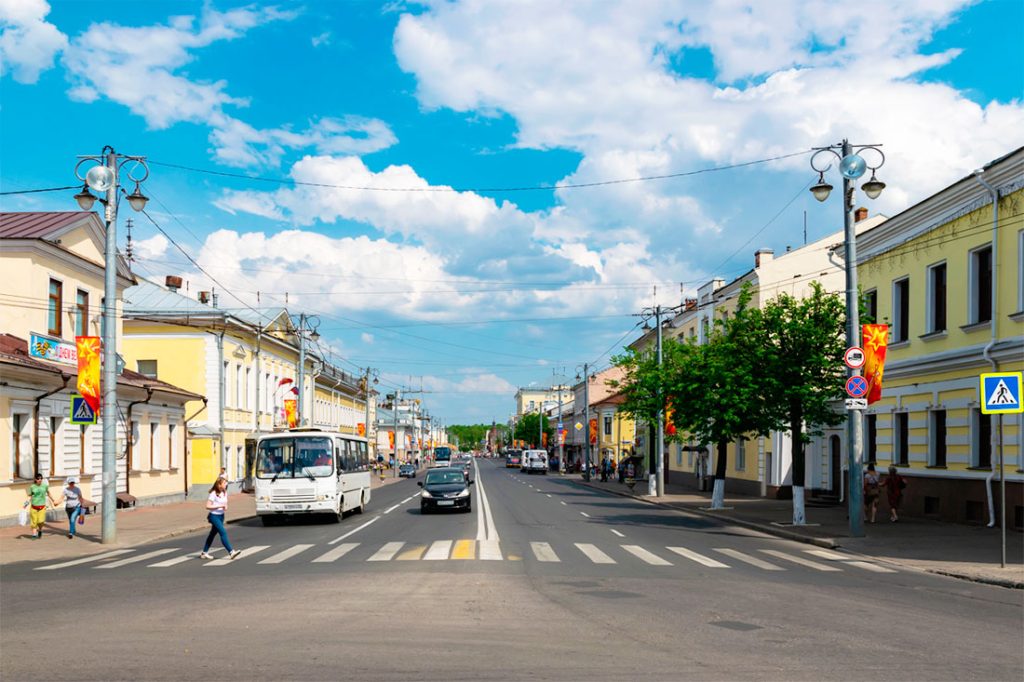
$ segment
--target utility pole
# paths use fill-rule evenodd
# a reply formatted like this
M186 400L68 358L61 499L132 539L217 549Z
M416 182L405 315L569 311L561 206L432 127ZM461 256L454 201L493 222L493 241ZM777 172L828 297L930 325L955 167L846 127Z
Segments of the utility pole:
M649 495L660 497L664 495L664 397L659 395L659 408L657 422L656 449L657 447L655 472L656 478L649 481ZM662 330L661 317L662 309L660 305L655 305L656 333L656 345L657 361L660 374L662 365Z
M401 398L401 393L400 389L396 389L395 394L395 398L393 406L394 410L394 448L393 457L395 466L393 468L393 476L397 476L397 472L399 457L399 409L399 405Z
M299 339L300 353L297 386L298 391L297 400L297 409L299 426L305 426L304 410L305 402L305 389L304 385L305 373L305 351L304 336L305 314L300 312Z
M562 435L563 426L562 403L561 390L562 392L562 381L560 381L558 387L558 419L556 436L558 444L559 471L564 474L566 470L564 459L564 445Z
M590 463L591 459L590 440L590 423L589 400L589 363L584 363L583 381L584 385L585 427L586 433L584 441L584 470L583 479L588 482L590 481Z

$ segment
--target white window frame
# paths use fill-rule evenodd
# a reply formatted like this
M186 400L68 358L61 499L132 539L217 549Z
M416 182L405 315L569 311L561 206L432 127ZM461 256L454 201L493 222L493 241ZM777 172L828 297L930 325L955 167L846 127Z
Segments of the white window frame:
M34 472L28 471L26 476L21 476L20 464L26 460L30 469L32 465L33 455L31 437L29 428L32 424L32 412L19 409L12 409L10 418L11 428L10 458L9 462L11 466L10 475L10 480L31 480ZM20 431L14 431L14 416L21 417ZM16 457L20 447L21 461ZM19 448L14 447L17 439Z
M50 431L50 442L52 449L49 458L51 465L47 474L49 477L60 476L65 467L63 460L65 448L63 441L64 435L65 419L62 415L56 414L50 414L47 425ZM53 423L56 419L56 430L53 429Z
M603 435L607 437L611 437L614 435L613 416L610 414L602 414L602 427Z
M944 260L928 266L926 269L926 288L925 327L926 333L935 333L946 331L949 325L949 271L946 260ZM935 300L934 279L933 272L940 267L944 267L946 274L946 322L943 329L936 329L934 315Z
M168 442L170 450L170 460L169 464L171 469L178 469L180 461L179 432L181 426L179 422L168 422Z
M130 467L131 471L139 471L141 458L140 425L142 418L134 418L130 424L130 431L127 435L130 440ZM148 416L145 418L148 420Z
M910 339L909 320L903 320L900 310L899 298L897 294L900 285L905 283L908 290L908 301L909 297L910 277L905 275L892 281L891 294L891 301L893 328L893 335L894 343L901 343ZM910 312L910 306L908 302L907 311L908 317ZM896 332L902 330L902 334Z
M243 380L244 376L242 371L243 367L241 363L235 363L234 400L235 400L234 407L238 409L244 409L244 394L242 388Z
M225 389L224 392L225 399L224 400L225 404L224 405L225 408L232 407L231 403L232 397L232 391L229 389L231 385L229 381L230 377L231 364L229 360L224 360L223 362L221 382Z
M979 314L977 302L978 290L977 271L977 254L987 249L990 251L990 258L994 258L994 251L992 242L979 245L968 252L968 295L967 299L968 307L968 325L980 325L986 322L978 320ZM996 302L994 299L991 304L992 312L992 320L996 315ZM994 270L996 264L993 262L991 266Z
M162 443L163 439L161 435L161 428L162 422L158 420L154 421L152 417L149 423L150 431L150 470L160 470L164 468Z

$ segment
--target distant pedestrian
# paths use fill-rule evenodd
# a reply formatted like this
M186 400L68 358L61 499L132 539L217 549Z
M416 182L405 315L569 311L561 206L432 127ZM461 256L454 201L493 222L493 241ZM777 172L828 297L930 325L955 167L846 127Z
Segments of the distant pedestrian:
M52 497L49 492L49 487L48 483L44 481L41 473L36 473L34 477L34 483L28 488L27 493L30 499L26 504L30 506L30 522L33 532L33 539L40 539L42 536L42 531L45 524L46 516L46 504L48 498L50 503L55 505Z
M218 476L219 479L223 479L226 481L228 480L228 476L225 467L221 467L220 472Z
M880 492L880 479L873 463L869 463L867 470L864 475L864 482L863 486L865 510L870 523L875 523L879 496Z
M903 491L906 487L906 481L898 472L896 466L890 466L888 470L888 475L886 479L885 484L890 511L890 522L898 522L898 511L902 501Z
M77 523L83 510L82 503L82 490L76 485L77 481L74 477L69 477L66 481L65 487L62 492L60 499L53 506L57 506L63 502L69 523L68 539L73 539L75 536Z
M242 552L232 549L224 523L228 501L226 492L227 484L226 479L218 478L211 488L206 505L208 512L207 519L212 526L204 544L203 550L198 557L202 559L212 559L209 550L216 536L219 535L222 543L232 560Z

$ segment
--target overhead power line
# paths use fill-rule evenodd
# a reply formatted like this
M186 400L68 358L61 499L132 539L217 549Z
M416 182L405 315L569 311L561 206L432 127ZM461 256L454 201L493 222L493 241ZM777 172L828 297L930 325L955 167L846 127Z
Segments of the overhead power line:
M71 190L76 189L80 189L80 186L76 185L77 186L69 186L46 188L20 190L6 191L0 192L0 196L17 195L29 194Z

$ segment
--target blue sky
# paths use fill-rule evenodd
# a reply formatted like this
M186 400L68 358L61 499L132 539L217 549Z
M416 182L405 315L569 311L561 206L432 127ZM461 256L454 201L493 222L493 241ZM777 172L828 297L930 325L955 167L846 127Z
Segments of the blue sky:
M228 290L221 302L278 305L320 313L322 334L345 367L379 367L386 384L424 389L427 408L451 423L507 419L515 386L551 383L553 373L573 374L583 361L601 365L632 336L635 311L653 302L672 303L715 275L729 279L751 268L754 249L801 245L805 210L810 240L838 230L838 207L818 204L803 189L812 178L805 156L690 177L572 189L555 186L678 173L784 155L842 139L885 143L887 192L869 209L891 215L1024 142L1024 4L1020 0L892 2L507 2L281 2L277 5L230 2L57 2L0 0L0 180L4 191L72 185L75 157L109 145L154 161L144 190L153 197L152 214L174 241ZM144 218L134 220L139 272L155 279L182 273L195 291L211 283ZM2 210L70 210L70 192L2 197ZM256 177L375 189L342 189L261 182ZM246 176L222 177L159 164L180 165Z

